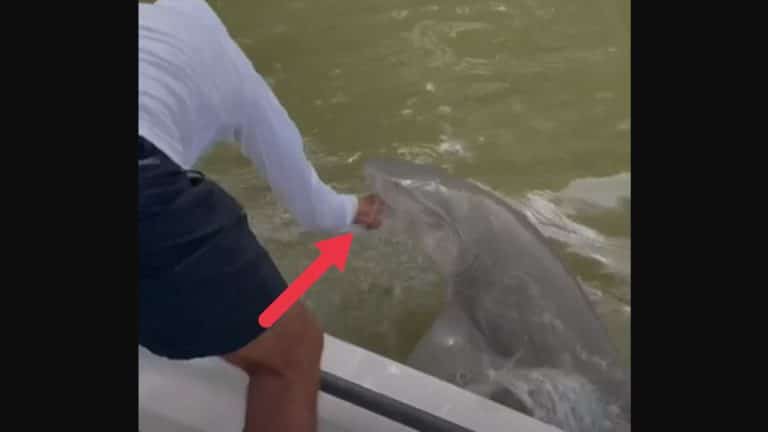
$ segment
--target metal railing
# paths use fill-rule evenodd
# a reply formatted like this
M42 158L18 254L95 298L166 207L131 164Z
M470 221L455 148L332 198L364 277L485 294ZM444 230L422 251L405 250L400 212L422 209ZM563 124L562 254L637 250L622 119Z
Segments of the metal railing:
M406 426L422 432L474 432L469 429L438 416L350 381L326 371L322 371L321 380L321 391L342 400Z

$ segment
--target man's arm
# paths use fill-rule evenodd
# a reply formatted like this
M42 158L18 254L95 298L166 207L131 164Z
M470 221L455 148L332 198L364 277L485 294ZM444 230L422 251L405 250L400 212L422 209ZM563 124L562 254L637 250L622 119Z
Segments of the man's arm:
M338 232L349 228L353 221L358 210L358 201L355 195L339 194L322 181L305 155L302 137L298 129L267 84L249 63L243 66L243 83L244 93L242 111L242 121L236 137L242 146L243 153L253 161L265 176L281 204L287 208L297 219L301 225L310 230Z

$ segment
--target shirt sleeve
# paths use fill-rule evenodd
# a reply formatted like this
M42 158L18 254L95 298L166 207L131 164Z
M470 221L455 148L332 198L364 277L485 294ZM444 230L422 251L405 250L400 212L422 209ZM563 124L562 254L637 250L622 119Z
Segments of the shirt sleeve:
M356 195L339 194L321 180L316 171L305 155L302 137L298 129L263 78L256 72L247 57L241 64L243 80L242 116L241 123L234 134L242 147L243 152L265 176L280 203L287 208L304 228L314 231L341 232L349 229L359 204Z

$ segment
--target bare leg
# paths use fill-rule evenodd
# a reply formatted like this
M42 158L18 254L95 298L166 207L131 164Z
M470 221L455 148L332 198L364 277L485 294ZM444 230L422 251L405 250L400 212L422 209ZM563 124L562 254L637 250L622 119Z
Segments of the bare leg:
M224 359L245 371L250 377L247 401L245 427L245 432L313 432L317 430L317 397L320 381L320 359L322 351L323 338L321 329L303 305L297 303L272 327L252 342L234 353L224 356Z

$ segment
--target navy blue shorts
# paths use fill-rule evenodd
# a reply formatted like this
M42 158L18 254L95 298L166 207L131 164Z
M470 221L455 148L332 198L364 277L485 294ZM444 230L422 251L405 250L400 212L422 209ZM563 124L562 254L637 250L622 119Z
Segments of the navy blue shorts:
M244 210L227 192L201 174L185 171L150 143L139 136L138 178L139 264L139 343L156 354L173 359L182 359L225 354L238 350L265 331L258 323L258 316L286 287L286 283L271 259L249 228Z

